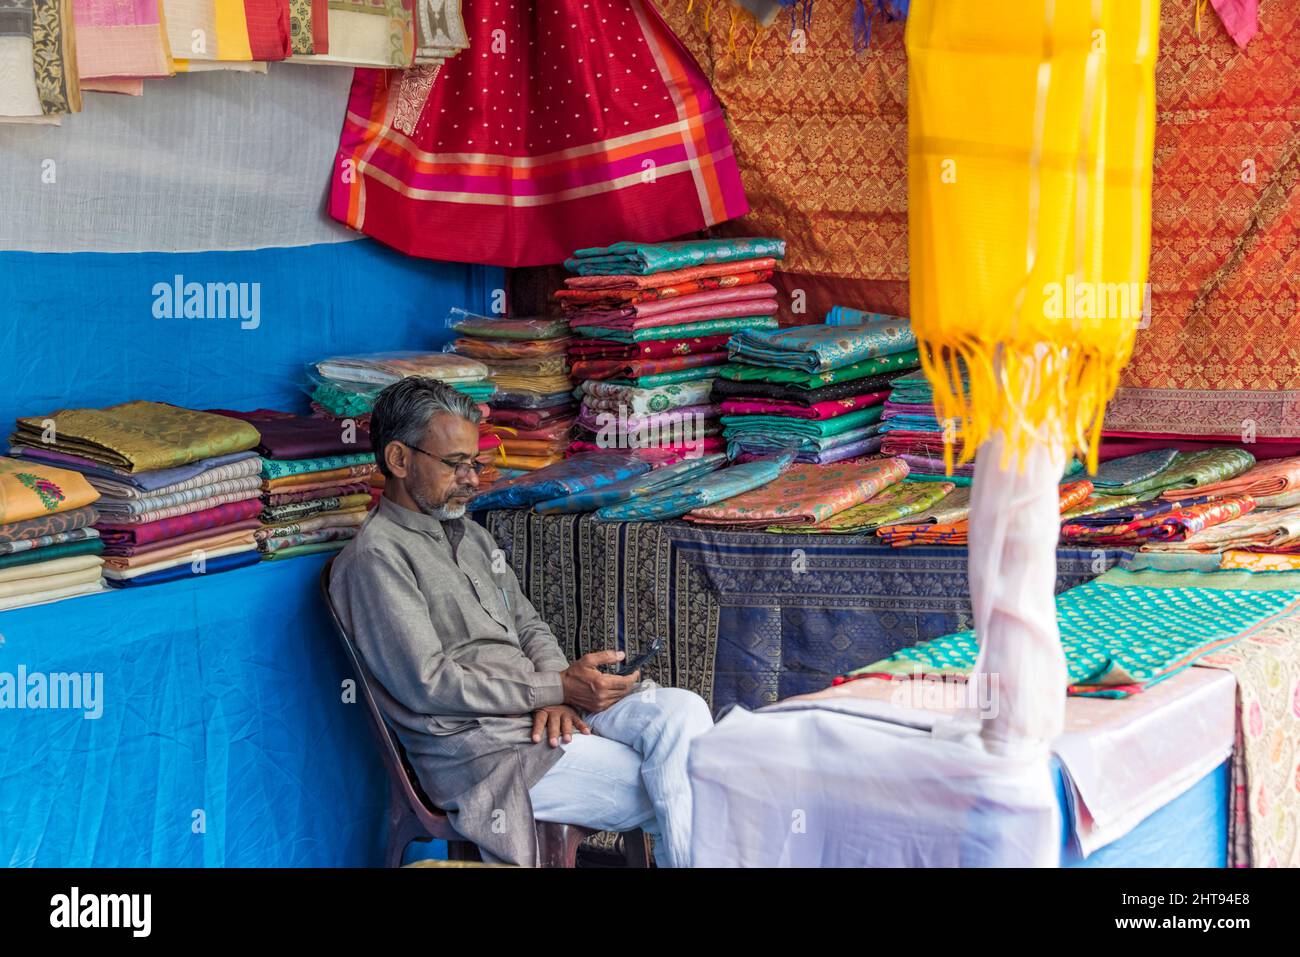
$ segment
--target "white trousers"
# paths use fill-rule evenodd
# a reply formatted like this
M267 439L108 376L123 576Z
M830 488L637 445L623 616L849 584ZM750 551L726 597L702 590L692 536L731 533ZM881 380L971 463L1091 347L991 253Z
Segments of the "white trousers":
M691 849L692 799L686 764L691 741L714 725L706 702L689 690L659 687L646 682L606 711L582 714L593 734L574 734L562 757L529 792L536 820L580 825L610 831L625 831L640 827L655 838L655 863L668 867L690 867Z

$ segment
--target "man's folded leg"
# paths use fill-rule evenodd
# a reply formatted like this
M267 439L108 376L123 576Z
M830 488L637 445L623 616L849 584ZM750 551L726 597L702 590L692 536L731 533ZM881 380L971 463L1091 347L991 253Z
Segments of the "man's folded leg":
M684 689L661 687L646 682L604 712L583 715L595 735L625 745L638 756L640 775L661 835L656 844L656 863L670 867L690 867L691 861L692 797L687 767L690 742L713 726L710 709L700 696Z
M642 757L625 744L595 735L574 734L571 742L563 745L564 752L560 760L528 791L537 821L582 825L606 831L620 832L641 828L659 839L654 806L643 783L641 773Z

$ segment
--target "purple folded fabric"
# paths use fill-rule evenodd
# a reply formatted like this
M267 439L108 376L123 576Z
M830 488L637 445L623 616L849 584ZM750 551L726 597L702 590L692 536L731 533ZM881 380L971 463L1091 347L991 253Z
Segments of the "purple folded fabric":
M910 471L926 474L945 474L945 464L943 459L924 456L908 453L903 453L900 457L908 464ZM954 468L952 474L960 476L973 477L975 469L974 464Z
M873 453L879 450L884 438L880 436L874 436L859 441L816 453L804 453L796 457L796 461L806 461L818 464L828 464ZM805 454L809 456L804 458Z
M215 456L171 468L132 473L123 471L73 455L43 448L24 446L14 446L11 455L78 471L86 474L119 481L146 491L153 490L190 479L212 468L257 457L258 453L252 450Z
M254 425L262 439L256 450L266 457L276 459L306 459L369 452L372 448L369 432L357 425L347 429L339 420L299 416L274 410L260 409L247 412L219 409L208 409L212 413L242 420Z

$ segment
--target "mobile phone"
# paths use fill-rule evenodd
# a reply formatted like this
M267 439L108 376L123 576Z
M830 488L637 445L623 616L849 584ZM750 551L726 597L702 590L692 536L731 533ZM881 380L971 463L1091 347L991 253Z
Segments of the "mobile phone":
M620 676L630 675L642 667L650 660L655 657L664 646L664 638L660 636L654 639L648 648L634 659L624 661L615 673Z

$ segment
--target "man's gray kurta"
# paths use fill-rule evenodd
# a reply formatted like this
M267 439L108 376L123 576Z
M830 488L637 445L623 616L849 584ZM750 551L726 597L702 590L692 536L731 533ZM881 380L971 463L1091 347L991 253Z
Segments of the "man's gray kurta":
M450 814L454 828L493 857L512 863L537 865L538 852L528 791L561 756L562 750L531 739L533 710L564 702L559 673L569 665L552 633L522 592L517 579L487 531L467 518L454 555L440 521L383 499L354 539L335 559L329 591L338 613L375 680L378 703L394 727L428 796Z

